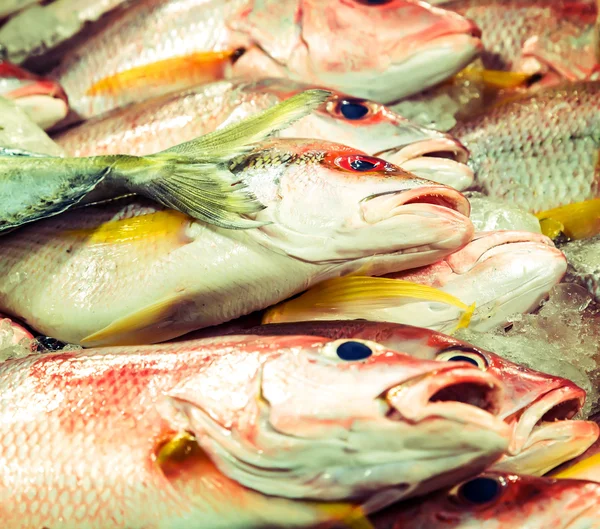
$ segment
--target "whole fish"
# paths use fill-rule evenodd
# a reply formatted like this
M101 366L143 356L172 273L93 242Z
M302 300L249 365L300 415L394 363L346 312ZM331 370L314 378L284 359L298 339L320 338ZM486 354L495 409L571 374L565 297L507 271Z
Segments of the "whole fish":
M120 109L54 136L55 141L72 156L84 156L126 153L138 156L147 155L210 132L225 124L231 124L256 113L312 87L306 84L284 79L265 79L254 83L241 80L216 82L149 100ZM449 135L415 125L382 105L373 101L355 98L338 92L314 112L279 133L283 137L330 139L387 160L421 177L460 189L466 189L473 181L473 172L466 164L468 153L462 145Z
M477 234L467 245L435 263L419 268L391 273L382 278L363 278L349 277L316 286L303 295L275 306L265 314L264 321L270 323L311 320L367 318L372 320L409 324L449 333L460 323L464 306L476 305L469 326L472 330L482 332L506 322L509 316L534 310L566 273L567 264L564 255L544 235L526 232L497 231ZM442 299L419 298L419 285L436 288L459 299L463 306L451 303L442 304ZM413 290L405 291L405 281L415 284Z
M110 24L70 51L53 74L69 95L71 106L80 118L88 118L129 103L236 74L253 78L283 77L327 87L355 96L386 103L434 85L458 71L472 60L481 49L478 30L473 23L452 12L434 8L423 2L396 0L375 4L364 1L328 0L141 0ZM246 52L239 58L239 49Z
M534 212L597 197L599 193L598 156L600 145L600 116L597 111L597 102L600 95L600 82L583 82L567 84L538 91L534 95L507 99L491 108L484 114L457 125L451 132L470 152L469 166L475 171L475 186L489 196L502 198Z
M434 494L424 501L413 501L393 507L373 520L376 529L511 529L515 528L528 529L600 529L600 484L587 481L572 479L561 480L503 473L486 472L447 491Z
M444 362L468 362L495 376L503 383L505 390L499 416L510 425L512 438L507 454L491 467L496 470L541 475L562 463L584 453L598 438L600 430L597 424L591 421L571 420L580 411L585 399L585 392L569 380L532 370L504 359L495 354L444 334L422 328L399 324L364 321L335 321L315 321L247 326L243 323L206 329L189 335L195 337L213 337L233 334L264 335L268 336L285 335L310 335L326 337L332 339L356 339L374 341L388 348L425 360L436 360Z
M40 332L66 342L95 345L160 342L203 327L218 324L270 306L321 281L355 272L374 276L432 263L465 245L473 236L468 201L456 190L417 178L383 161L351 148L319 140L276 139L262 144L249 154L238 158L231 170L236 180L244 182L265 208L254 217L263 225L253 230L223 230L141 199L130 199L82 208L27 226L2 238L0 260L0 309L18 317Z
M584 239L570 242L561 246L561 249L564 253L568 262L568 268L566 276L567 281L579 284L585 287L598 303L600 300L600 235L589 239Z
M474 475L498 458L507 447L507 425L493 415L502 399L502 386L493 376L465 363L442 365L391 352L375 342L325 339L307 336L263 337L242 336L147 346L36 355L0 364L0 426L2 442L3 487L0 496L0 515L4 529L59 528L161 529L166 528L230 529L276 527L306 527L332 517L325 501L355 500L368 513L398 499L428 492Z
M308 114L331 94L322 90L310 90L297 95L269 109L223 129L145 157L117 155L82 158L60 158L0 148L0 196L6 197L0 208L0 232L37 220L56 215L84 201L96 201L134 193L146 196L166 206L216 225L229 228L248 228L262 225L241 215L259 212L265 206L255 201L255 196L245 190L246 184L233 175L231 164L273 133Z
M481 55L484 65L492 70L509 70L565 79L572 81L589 79L597 71L598 61L596 37L597 0L432 0L431 3L456 12L472 20L481 28L484 50Z
M67 96L58 83L30 73L7 62L0 61L0 96L5 98L14 100L17 104L24 109L34 122L44 129L48 129L66 117L69 110Z

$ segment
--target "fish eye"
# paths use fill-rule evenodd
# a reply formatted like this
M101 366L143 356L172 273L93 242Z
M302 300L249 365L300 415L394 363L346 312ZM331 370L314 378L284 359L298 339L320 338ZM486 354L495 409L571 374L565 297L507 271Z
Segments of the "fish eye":
M486 370L488 366L488 363L483 355L474 350L465 348L458 346L460 347L454 347L447 349L436 356L435 360L439 361L454 362L467 362L477 367L482 370Z
M65 343L53 338L46 336L39 336L35 338L37 342L36 347L39 352L49 352L62 350L66 345Z
M389 165L385 161L378 158L364 155L347 155L343 156L338 156L334 161L335 165L344 170L354 172L375 172L389 170Z
M373 349L368 342L356 340L338 340L327 344L326 344L323 350L324 355L335 360L342 360L348 362L352 362L364 360L373 355Z
M326 107L329 114L336 118L341 118L354 121L361 120L374 114L377 112L377 107L371 102L365 100L353 98L345 98L335 97Z
M471 505L483 505L495 501L502 493L504 483L494 477L480 476L464 483L460 485L455 492L455 496L461 503Z
M390 3L395 0L355 0L355 2L356 2L363 5L371 6L384 5Z

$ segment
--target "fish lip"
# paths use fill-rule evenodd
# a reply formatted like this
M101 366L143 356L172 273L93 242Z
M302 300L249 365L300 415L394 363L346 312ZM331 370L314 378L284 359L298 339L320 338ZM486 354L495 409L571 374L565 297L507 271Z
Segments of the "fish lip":
M495 431L509 431L508 425L498 418L504 397L504 387L495 377L466 363L457 362L450 366L444 366L437 370L412 379L388 389L379 396L388 406L386 416L391 420L399 419L411 422L419 422L433 416L441 417L459 422L476 422ZM461 400L449 398L443 399L443 391L447 391L450 398L455 392L461 396Z
M369 224L374 224L401 213L400 208L409 205L432 205L452 211L468 218L470 212L470 205L468 201L458 190L442 185L435 186L431 185L409 189L389 191L371 195L361 200L360 204L362 219Z
M68 97L62 87L57 82L46 80L39 80L25 83L20 87L5 94L4 96L11 99L17 99L37 95L50 97L62 100L68 106Z
M455 162L462 164L466 164L469 158L470 154L468 150L461 142L449 136L421 139L408 144L380 151L373 155L379 157L394 155L394 164L400 165L409 161L429 155L433 158L436 153L451 153Z
M539 433L552 424L561 421L568 421L580 412L585 402L586 395L584 390L573 384L566 384L548 391L531 403L523 410L514 426L514 432L507 453L513 456L519 454L524 448L528 447L528 442L534 433L538 434L537 442L541 441ZM553 409L565 416L547 423L542 422L543 417ZM561 410L560 405L566 409Z

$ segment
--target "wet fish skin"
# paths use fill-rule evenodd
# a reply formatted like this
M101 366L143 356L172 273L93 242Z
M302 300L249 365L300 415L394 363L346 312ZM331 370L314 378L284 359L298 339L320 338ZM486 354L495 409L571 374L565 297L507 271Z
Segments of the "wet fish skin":
M72 156L86 156L126 153L138 156L150 154L194 138L263 110L313 86L285 79L266 79L254 82L239 79L212 83L153 99L115 111L53 136L54 140ZM469 154L462 145L449 135L415 125L380 104L334 92L331 98L313 113L279 133L279 137L325 139L335 138L336 142L356 148L400 166L420 177L448 185L460 190L467 188L473 181L473 173L465 164ZM454 159L447 159L450 153Z
M597 111L597 100L600 93L600 81L566 84L541 90L530 96L504 100L481 115L459 124L450 133L467 147L471 155L468 163L475 173L475 187L492 197L499 197L534 212L597 197L600 192L598 154L600 146L600 117Z
M0 309L20 317L39 332L66 342L99 345L164 341L202 327L219 324L277 303L323 280L356 272L374 276L433 262L465 245L474 235L468 215L468 203L458 191L423 180L354 149L322 141L279 139L264 144L241 160L233 172L266 208L253 218L264 226L250 230L220 230L138 198L82 208L24 227L3 237L0 259ZM352 170L352 163L359 161L380 166L372 171ZM152 287L139 289L141 282Z
M600 236L596 236L590 239L585 239L574 241L561 245L561 250L565 253L568 263L568 267L566 277L567 281L576 283L584 286L597 302L600 302Z
M594 482L567 479L560 480L504 473L487 472L479 478L475 478L448 491L432 495L424 501L412 501L408 504L399 504L373 520L376 529L506 529L517 526L532 529L546 529L551 526L560 529L600 529L600 485Z
M29 529L33 527L141 529L163 529L186 525L207 529L260 528L268 526L302 527L331 518L320 501L339 498L384 505L377 495L382 486L400 497L445 486L451 481L474 475L506 449L506 426L490 413L459 401L416 403L414 391L422 398L451 385L480 384L480 405L494 407L501 396L501 386L495 378L464 363L446 366L399 355L388 357L382 353L355 363L338 359L336 352L343 343L315 337L250 337L245 336L148 346L39 354L0 364L3 483L12 483L0 494L0 511L5 529ZM162 447L186 430L192 441L178 458L163 455ZM413 420L389 419L380 403L389 396L388 407ZM404 400L389 390L411 384ZM386 351L381 345L362 341L362 345L377 353ZM319 400L305 398L318 386ZM444 430L448 436L430 435Z
M0 8L0 20L31 5L39 1L40 0L4 0Z
M571 420L581 408L585 398L585 392L569 380L533 370L509 361L493 353L456 338L429 329L394 323L359 320L332 320L254 325L242 322L210 328L190 334L185 339L247 334L268 336L283 335L310 335L326 337L330 339L357 339L375 341L386 347L425 360L437 360L443 362L467 361L492 374L502 382L506 390L499 415L511 426L512 441L508 453L490 468L502 472L520 472L531 475L542 475L560 464L583 454L598 438L600 430L597 424L591 421ZM549 409L557 410L555 421L543 422L542 417L547 414Z

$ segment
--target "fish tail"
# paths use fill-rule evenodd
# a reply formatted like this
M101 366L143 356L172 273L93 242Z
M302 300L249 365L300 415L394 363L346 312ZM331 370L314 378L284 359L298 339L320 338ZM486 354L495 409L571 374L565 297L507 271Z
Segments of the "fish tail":
M239 181L230 170L230 162L238 156L248 152L259 142L307 115L324 102L332 94L324 90L307 90L259 114L229 126L155 154L143 157L123 156L105 157L113 159L114 178L131 191L148 197L168 207L217 226L232 229L244 229L256 227L265 224L241 217L243 215L259 211L264 208L243 182Z

